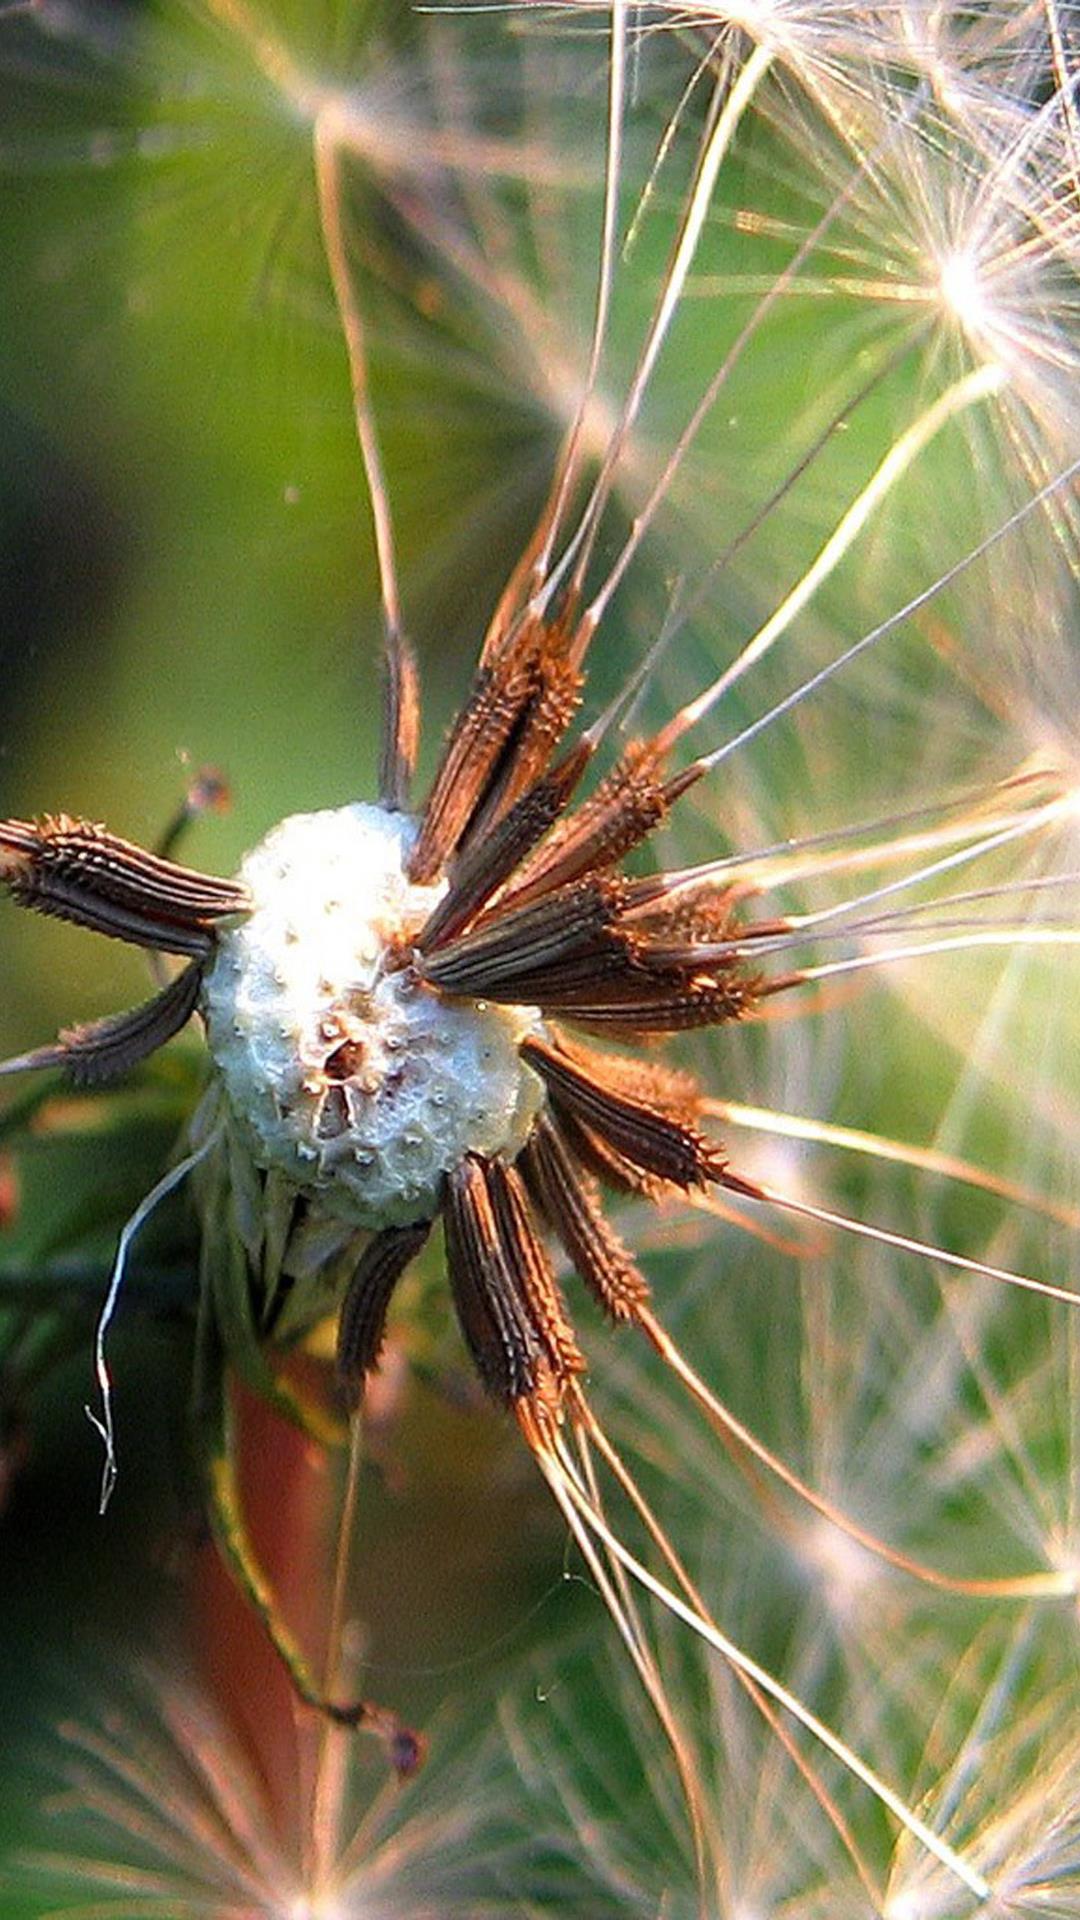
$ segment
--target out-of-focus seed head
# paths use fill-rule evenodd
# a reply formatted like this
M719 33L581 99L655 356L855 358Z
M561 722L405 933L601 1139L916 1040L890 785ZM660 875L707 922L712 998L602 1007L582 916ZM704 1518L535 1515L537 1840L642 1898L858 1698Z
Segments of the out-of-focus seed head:
M234 1117L258 1165L284 1173L301 1190L318 1192L321 1208L359 1227L377 1229L430 1216L437 1210L441 1178L468 1153L517 1156L542 1100L541 1083L517 1055L520 1041L541 1026L536 1010L445 998L418 982L408 966L386 967L390 952L401 954L441 896L444 884L414 886L403 869L415 830L406 816L363 804L286 818L244 861L240 874L254 901L250 916L222 937L205 981L203 1003L210 1045Z

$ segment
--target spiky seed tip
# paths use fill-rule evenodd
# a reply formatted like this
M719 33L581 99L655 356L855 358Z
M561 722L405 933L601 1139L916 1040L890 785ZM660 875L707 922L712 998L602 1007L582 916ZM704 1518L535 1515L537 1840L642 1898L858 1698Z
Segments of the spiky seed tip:
M27 875L31 870L38 837L30 824L12 820L0 822L0 883L10 885Z

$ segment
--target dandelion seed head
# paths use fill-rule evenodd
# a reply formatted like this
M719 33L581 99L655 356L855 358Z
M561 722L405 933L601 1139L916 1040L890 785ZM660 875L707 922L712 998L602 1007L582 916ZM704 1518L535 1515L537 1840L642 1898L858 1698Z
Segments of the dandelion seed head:
M882 1569L871 1553L824 1518L815 1516L799 1533L802 1556L816 1574L834 1623L842 1627L856 1624L869 1603L881 1593Z
M426 1217L436 1210L442 1176L468 1152L517 1154L541 1102L540 1082L518 1056L518 1043L540 1024L535 1010L442 998L417 983L408 966L387 967L388 956L406 945L441 896L443 884L413 886L403 868L415 832L405 816L358 804L285 819L245 860L240 873L253 898L252 915L223 937L203 989L209 1042L239 1127L260 1166L277 1168L300 1187L318 1190L325 1210L355 1225L376 1228Z
M1020 1623L1006 1640L984 1632L958 1661L934 1737L923 1758L924 1802L983 1874L992 1891L990 1912L1068 1920L1077 1912L1080 1757L1076 1739L1072 1680L1049 1679L1060 1672L1060 1645L1047 1656L1028 1624ZM888 1920L972 1920L971 1901L903 1840L897 1843L883 1912Z
M732 0L663 0L660 14L674 31L696 28L716 53L730 37L741 33L768 52L814 92L837 100L854 85L864 85L858 69L870 67L885 39L883 24L873 9L842 0ZM584 0L585 10L591 10L591 0Z
M905 1892L889 1902L886 1908L886 1920L924 1920L926 1911L921 1902L911 1892Z
M763 1135L746 1141L742 1161L748 1177L791 1196L795 1201L810 1200L816 1197L812 1180L809 1175L805 1151L798 1143L773 1136Z
M1042 1544L1047 1566L1061 1576L1062 1583L1076 1596L1076 1607L1080 1610L1080 1541L1073 1530L1051 1523L1047 1528L1045 1538Z
M940 265L939 280L942 299L966 332L977 333L987 327L988 311L986 296L980 280L977 260L972 250L962 248L943 257Z
M755 38L763 38L772 26L775 30L776 21L781 12L781 0L732 0L727 6L704 9L707 23L714 31L720 27L740 28Z
M346 1911L335 1895L320 1895L301 1895L289 1906L287 1920L347 1920Z
M103 1914L165 1920L196 1914L211 1920L462 1920L501 1911L506 1886L525 1887L541 1906L559 1892L558 1911L577 1911L568 1896L577 1840L564 1830L541 1862L534 1828L519 1831L506 1813L507 1789L518 1779L500 1730L471 1721L467 1740L436 1740L430 1763L404 1794L363 1740L325 1749L316 1728L300 1723L282 1730L281 1775L261 1728L240 1729L205 1692L186 1677L118 1666L112 1686L121 1699L58 1728L37 1762L59 1790L41 1799L31 1849L19 1857L4 1884L46 1895L71 1920L100 1920Z

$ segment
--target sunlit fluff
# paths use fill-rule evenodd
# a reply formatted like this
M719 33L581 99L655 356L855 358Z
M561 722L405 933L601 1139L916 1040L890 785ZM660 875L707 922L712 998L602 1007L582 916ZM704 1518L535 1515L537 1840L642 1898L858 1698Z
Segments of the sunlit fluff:
M425 1920L503 1912L501 1889L518 1884L540 1899L570 1885L556 1846L541 1867L527 1841L505 1822L499 1808L513 1777L500 1743L481 1729L430 1766L420 1796L404 1800L368 1748L344 1733L300 1727L296 1733L294 1796L282 1807L267 1787L262 1759L191 1682L156 1671L121 1677L118 1698L59 1729L52 1756L35 1755L35 1767L47 1765L53 1789L42 1810L35 1851L8 1867L7 1885L51 1899L51 1910L77 1920L294 1920Z
M816 260L836 263L834 288L862 298L884 326L890 319L930 322L934 331L922 348L927 360L958 355L1000 366L1007 376L998 413L1000 441L1019 490L1069 456L1080 427L1076 405L1080 308L1080 219L1075 196L1075 77L1054 75L1026 96L1014 87L1002 86L999 113L957 111L955 104L927 97L917 84L899 88L883 69L862 110L833 127L834 151L817 139L823 172L830 171L844 202ZM853 179L849 157L866 156L865 171Z
M972 1646L957 1670L921 1770L924 1797L971 1857L978 1859L996 1891L991 1911L1004 1917L1043 1916L1050 1920L1072 1920L1080 1898L1080 1753L1071 1685L1041 1671L1030 1650L1030 1637L1022 1628L1010 1638L989 1638ZM898 1846L883 1910L885 1920L972 1920L972 1906L901 1842Z

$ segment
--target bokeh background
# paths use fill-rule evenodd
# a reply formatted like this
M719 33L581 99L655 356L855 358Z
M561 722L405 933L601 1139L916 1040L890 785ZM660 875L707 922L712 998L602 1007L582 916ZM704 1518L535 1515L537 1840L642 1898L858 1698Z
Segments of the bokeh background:
M283 815L371 794L377 753L379 607L345 361L316 223L308 124L267 63L267 44L346 93L357 127L347 206L411 632L422 664L427 770L505 576L530 530L588 353L604 156L603 10L421 15L388 0L274 0L242 10L163 0L46 0L0 10L0 814L70 810L153 842L200 766L225 770L233 804L192 829L189 858L223 874ZM20 1211L0 1244L7 1388L0 1607L0 1859L66 1844L71 1807L42 1823L66 1742L49 1729L128 1694L137 1660L195 1672L263 1754L289 1747L290 1714L201 1542L185 1429L195 1227L181 1200L146 1234L113 1348L122 1474L110 1511L97 1518L100 1448L87 1420L90 1330L116 1229L164 1166L200 1084L199 1041L189 1035L122 1095L49 1106L17 1153ZM433 1270L410 1307L419 1374L393 1373L372 1441L353 1582L372 1691L435 1733L434 1782L511 1722L527 1751L565 1723L582 1845L551 1847L576 1894L552 1893L541 1815L523 1857L537 1907L653 1913L663 1869L589 1862L585 1816L688 1856L657 1740L600 1647L602 1612L523 1453L497 1417L476 1405ZM806 564L889 443L972 349L923 292L896 295L920 238L888 195L856 207L803 294L778 301L721 398L598 639L591 711L639 664L677 598L706 585L647 688L646 713L657 720L714 674ZM874 1521L897 1505L914 1535L1011 1556L993 1472L944 1471L939 1448L997 1430L962 1369L973 1348L1018 1379L1047 1365L1044 1310L985 1305L958 1333L930 1271L807 1242L802 1264L719 1221L675 1219L643 1241L649 1273L697 1364L713 1363L767 1432L861 1488ZM1070 749L1071 653L1057 584L1071 554L1054 528L1046 552L1003 550L936 606L937 631L913 623L731 764L674 829L669 849L686 860L839 826L1010 773L1039 748ZM1006 979L997 955L842 996L830 1018L713 1040L687 1052L721 1092L965 1151L1075 1200L1065 987L1055 961ZM835 191L844 144L804 71L782 57L726 164L688 293L633 438L597 564L598 577L724 351ZM820 1591L781 1555L717 1448L586 1310L599 1401L759 1653L800 1669L845 1713L846 1654L805 1648ZM715 745L915 591L996 523L1031 479L995 422L942 435L762 674L708 724ZM593 431L618 404L662 276L708 97L700 87L675 108L706 44L690 31L640 33L626 135L624 215L649 191L623 255ZM140 956L4 907L0 1050L13 1053L144 993ZM992 1200L778 1148L753 1163L780 1180L1002 1262L1029 1257L1068 1272L1062 1223L1028 1226ZM338 1468L299 1453L248 1408L252 1502L288 1601L317 1628L332 1543ZM975 1618L924 1616L914 1603L890 1617L913 1651L889 1738L864 1641L857 1723L913 1779L932 1699ZM830 420L877 373L877 385L720 577L706 571ZM537 1787L507 1731L501 1759L460 1793L496 1800L509 1828ZM886 79L854 22L844 111L889 117ZM1071 1400L1039 1444L1055 1490L1069 1477ZM719 1687L673 1646L678 1686L706 1724ZM917 1380L935 1331L952 1346L923 1431ZM28 1869L1 1896L12 1920L53 1910ZM1040 588L1047 696L1031 673L1033 580ZM1053 92L1053 62L1027 81L1026 114ZM927 1500L913 1492L921 1456L934 1463Z

